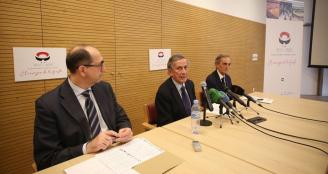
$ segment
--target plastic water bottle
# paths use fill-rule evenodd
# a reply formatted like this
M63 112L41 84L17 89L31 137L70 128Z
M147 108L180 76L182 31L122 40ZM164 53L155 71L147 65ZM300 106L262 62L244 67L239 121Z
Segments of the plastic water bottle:
M191 110L191 124L192 134L199 134L200 132L200 118L201 120L200 113L200 109L198 100L194 100L193 103Z

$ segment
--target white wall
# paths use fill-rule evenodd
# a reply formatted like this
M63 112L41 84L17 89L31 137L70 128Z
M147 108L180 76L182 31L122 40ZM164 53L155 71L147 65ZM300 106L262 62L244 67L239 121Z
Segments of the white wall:
M266 18L266 0L175 0L177 1L189 4L195 6L218 12L249 20L265 24ZM318 68L307 68L310 42L310 33L311 27L304 27L303 50L302 65L302 69L301 76L302 74L301 89L301 95L316 95L317 91L318 75ZM312 6L313 0L304 0L304 4L305 8L304 11L305 15L304 20L305 23L312 23ZM328 94L328 69L325 69L324 72L323 93L326 97Z
M265 24L266 17L265 12L266 14L266 7L265 9L266 0L175 0L177 1L189 4L195 6L218 12L245 19Z
M302 68L301 72L302 76L301 87L301 94L304 95L316 95L317 93L318 73L318 69L316 68L311 68L307 67L309 62L309 52L310 44L311 26L307 26L302 29L304 29L303 34L303 53ZM304 3L304 23L312 23L312 4L313 4L312 0L305 0Z
M326 69L328 68L324 69L323 78L323 83L322 92L322 96L328 96L328 69Z

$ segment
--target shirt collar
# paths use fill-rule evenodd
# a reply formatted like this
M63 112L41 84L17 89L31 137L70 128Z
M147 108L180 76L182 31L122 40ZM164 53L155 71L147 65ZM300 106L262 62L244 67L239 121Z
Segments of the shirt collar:
M217 72L219 76L220 79L224 78L225 75L221 74L218 69Z
M74 94L77 96L82 95L83 92L86 91L85 89L81 88L72 82L68 76L68 80L69 84L73 90ZM91 88L88 88L88 90L91 90Z
M184 82L183 84L180 84L177 82L172 78L172 80L174 84L178 90L179 92L182 86L185 86Z

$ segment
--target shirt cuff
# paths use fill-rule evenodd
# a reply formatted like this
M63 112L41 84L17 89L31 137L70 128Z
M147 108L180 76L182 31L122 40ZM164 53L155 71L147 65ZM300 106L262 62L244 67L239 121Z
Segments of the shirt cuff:
M83 154L87 154L87 150L86 147L87 143L83 144L82 148Z

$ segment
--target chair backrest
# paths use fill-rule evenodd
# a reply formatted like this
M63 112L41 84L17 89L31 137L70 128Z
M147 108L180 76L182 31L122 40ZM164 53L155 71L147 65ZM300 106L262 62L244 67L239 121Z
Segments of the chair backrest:
M204 103L206 103L206 99L202 91L201 91L199 92L198 93L199 100L199 104L201 108L202 111L204 109L203 106Z
M147 118L145 118L149 124L156 124L157 114L156 108L154 103L149 103L151 104L145 104L144 108L145 110L145 117Z
M33 161L32 166L33 172L37 172L38 171L37 168L35 161L34 163Z

